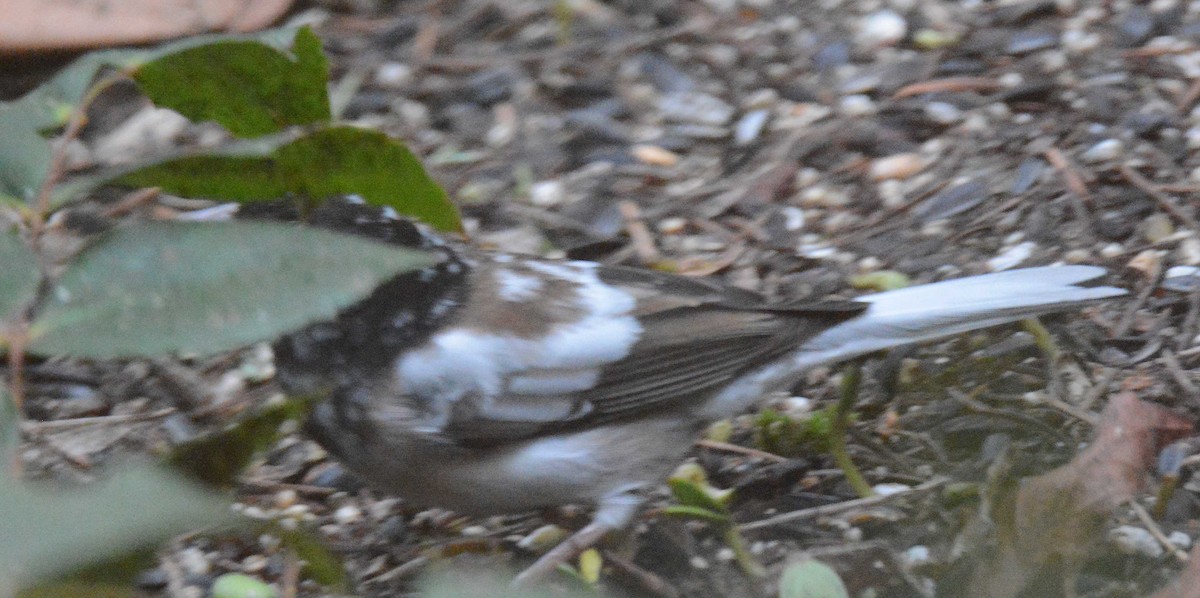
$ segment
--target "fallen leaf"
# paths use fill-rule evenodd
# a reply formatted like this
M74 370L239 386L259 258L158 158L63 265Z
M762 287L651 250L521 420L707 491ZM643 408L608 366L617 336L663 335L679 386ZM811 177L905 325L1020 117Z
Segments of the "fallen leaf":
M1102 414L1097 434L1093 442L1069 463L1045 474L1024 480L1004 497L994 501L989 517L994 528L988 557L979 559L970 577L968 595L985 598L1005 598L1018 595L1036 577L1048 567L1062 565L1062 575L1054 577L1064 584L1072 584L1076 570L1105 537L1105 531L1115 510L1141 492L1148 471L1152 471L1159 450L1171 442L1191 433L1192 424L1164 407L1143 401L1131 392L1125 391L1114 396Z

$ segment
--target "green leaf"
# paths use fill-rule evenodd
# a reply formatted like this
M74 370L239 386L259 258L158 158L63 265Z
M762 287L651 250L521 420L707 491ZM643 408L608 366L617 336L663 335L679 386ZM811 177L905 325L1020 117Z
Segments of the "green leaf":
M30 202L35 198L47 175L52 159L50 144L38 134L37 130L30 126L30 121L24 111L10 110L0 107L0 138L3 142L0 146L0 196L8 197L24 202Z
M728 525L731 521L729 517L725 514L701 507L689 505L672 505L663 508L661 512L665 515L679 517L683 517L705 521L720 525Z
M0 542L0 587L13 588L57 576L89 563L108 559L196 527L224 523L233 519L227 499L201 489L173 474L154 467L139 467L118 472L109 479L83 489L75 488L68 492L8 481L0 485L0 537L11 541Z
M94 85L99 75L106 70L134 68L139 64L193 48L234 40L251 41L280 49L291 48L295 37L297 61L310 70L315 70L311 40L292 28L283 28L246 35L210 35L193 37L148 49L122 49L94 52L84 55L57 73L53 78L17 100L0 104L0 153L0 198L9 197L31 202L45 178L50 164L51 148L40 133L64 125L72 113L88 95L97 93L101 89Z
M222 40L167 54L143 64L131 73L145 94L157 105L173 109L194 121L216 121L237 136L257 136L277 132L291 126L327 121L331 118L327 90L328 66L321 51L320 40L306 27L296 33L291 56L257 41L243 40Z
M691 480L677 477L673 477L668 480L669 487L676 498L682 505L694 506L725 514L728 513L727 505L732 497L732 490L720 490L710 485L706 482L697 483Z
M55 283L31 327L31 352L97 358L158 355L179 351L207 354L269 339L318 319L330 318L341 308L362 298L382 282L398 274L431 264L434 259L423 253L327 231L277 223L236 221L216 223L155 222L109 231L79 257Z
M345 194L357 194L373 205L393 207L398 213L417 218L440 230L461 231L461 224L456 210L443 189L429 177L416 157L400 143L377 131L342 126L323 129L295 139L284 136L276 137L277 147L265 140L254 144L238 144L221 153L172 159L131 172L120 172L100 176L120 177L120 182L141 187L159 187L172 194L243 202L273 200L286 195L319 199ZM93 185L104 181L92 180Z
M849 593L841 579L833 569L817 560L808 559L803 561L789 565L781 575L779 598L849 598Z
M174 467L207 484L218 487L229 487L257 453L273 445L279 438L281 425L286 421L302 421L308 414L312 400L308 398L283 399L277 403L269 405L215 433L206 435L174 447L166 461Z
M38 265L35 257L15 231L8 232L0 231L0 304L0 347L4 346L3 337L3 322L10 318L16 310L31 303L34 298L40 276Z
M212 598L276 598L279 593L274 587L256 578L247 575L234 573L227 573L218 577L214 582L210 590Z
M278 536L282 544L291 550L304 564L302 569L305 576L331 589L342 591L350 587L350 580L339 557L331 551L326 542L314 532L302 527L290 530L285 529L274 523L269 533Z

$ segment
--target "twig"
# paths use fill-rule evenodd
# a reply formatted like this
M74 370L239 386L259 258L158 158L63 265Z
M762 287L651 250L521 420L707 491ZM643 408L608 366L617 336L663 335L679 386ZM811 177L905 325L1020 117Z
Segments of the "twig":
M1076 197L1089 205L1093 203L1092 196L1083 179L1076 168L1060 150L1054 147L1050 147L1043 152L1047 160L1059 173L1063 178L1067 186Z
M993 91L1001 87L999 81L993 78L975 77L950 77L919 82L907 85L894 92L891 99L896 100L918 95L942 92L986 91Z
M284 568L279 580L282 598L296 598L297 594L297 588L301 571L301 563L294 550L288 549L284 556Z
M772 453L752 448L729 443L705 439L695 441L695 446L715 450L734 453L779 463L790 461L788 458Z
M639 206L630 200L621 200L618 205L621 214L625 222L626 228L640 261L644 264L651 265L661 261L661 255L654 243L653 237L642 218Z
M1142 175L1127 165L1122 164L1119 169L1123 177L1136 187L1147 194L1167 212L1178 220L1186 227L1196 233L1200 234L1200 223L1193 217L1169 195L1162 191Z
M834 504L820 506L803 509L740 525L739 530L746 531L776 526L782 524L830 516L860 508L870 507L901 498L911 496L938 488L947 482L947 478L935 478L905 491L887 495L877 495L864 498L854 499Z
M639 586L654 595L664 598L677 598L683 595L680 590L661 577L636 565L632 562L607 550L603 552L607 561L622 573L634 580Z
M124 423L157 419L175 413L178 409L171 407L148 413L138 414L128 414L65 419L41 422L23 422L22 427L35 433L89 425Z
M1200 390L1188 377L1175 355L1170 349L1164 348L1161 352L1161 359L1174 380L1181 389L1192 398L1200 397Z
M1173 544L1164 533L1144 507L1132 500L1129 504L1136 515L1149 532L1164 548L1168 552L1180 562L1187 562L1189 559L1187 554L1181 549Z

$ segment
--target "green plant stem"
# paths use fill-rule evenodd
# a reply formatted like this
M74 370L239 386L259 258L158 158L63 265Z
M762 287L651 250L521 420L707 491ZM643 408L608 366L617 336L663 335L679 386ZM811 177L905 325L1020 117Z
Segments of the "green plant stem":
M1038 319L1034 318L1029 318L1021 321L1023 328L1034 337L1036 345L1045 356L1049 362L1051 368L1058 362L1061 352L1052 335Z
M844 367L839 400L835 408L830 437L830 452L839 468L843 471L846 480L858 495L865 498L876 494L850 457L847 446L847 434L853 407L857 398L862 376L861 363L855 362Z
M723 534L725 542L734 552L735 559L744 573L751 578L760 578L766 576L766 570L746 547L745 542L736 526L731 524L725 527Z

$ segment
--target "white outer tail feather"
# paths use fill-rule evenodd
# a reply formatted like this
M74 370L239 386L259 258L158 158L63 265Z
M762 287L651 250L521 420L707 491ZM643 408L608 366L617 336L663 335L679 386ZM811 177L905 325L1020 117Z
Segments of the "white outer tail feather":
M1113 287L1082 287L1076 285L1105 275L1105 269L1092 266L1052 266L1014 270L940 282L864 296L856 299L872 305L862 315L830 329L806 342L801 349L817 359L807 366L835 361L910 343L926 341L1012 322L1073 307L1078 304L1127 294L1125 290Z
M932 340L1021 320L1026 318L1073 308L1085 303L1126 294L1125 290L1113 287L1083 287L1078 284L1104 276L1104 268L1076 265L1028 268L951 280L864 296L855 299L871 305L866 311L811 338L790 355L728 387L710 401L705 411L708 417L723 417L743 410L768 391L793 384L808 369L903 345Z

